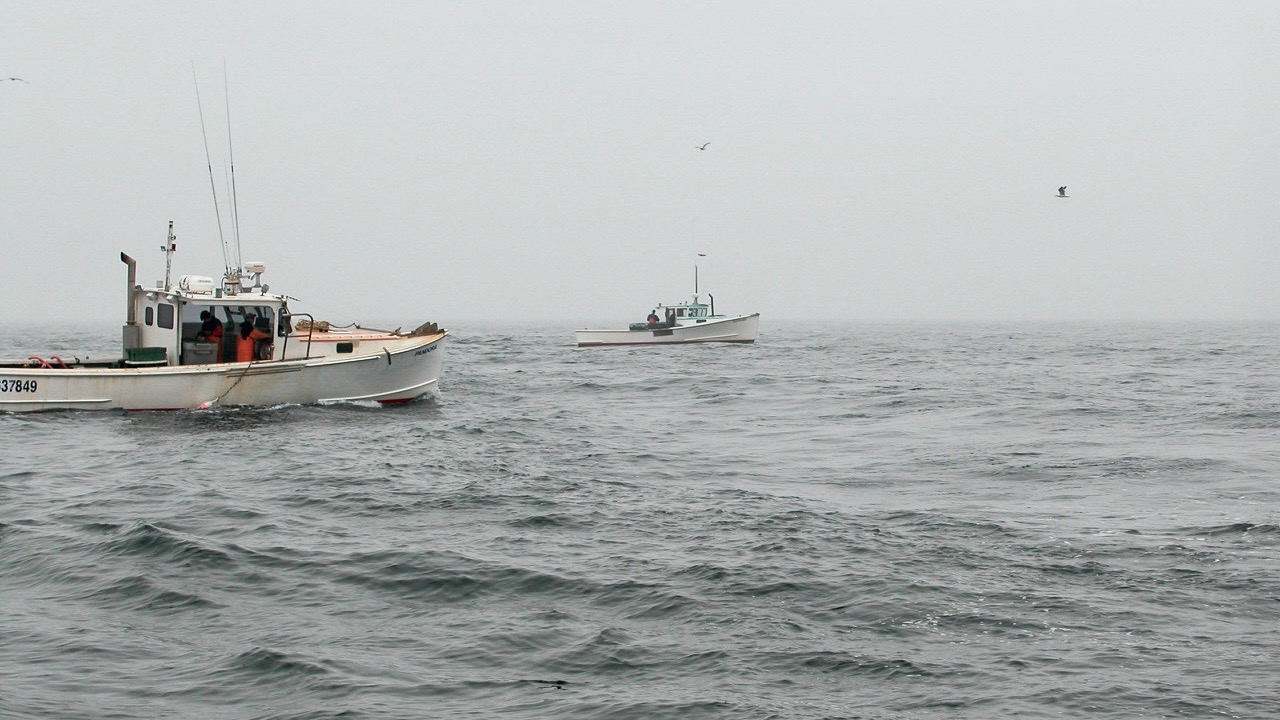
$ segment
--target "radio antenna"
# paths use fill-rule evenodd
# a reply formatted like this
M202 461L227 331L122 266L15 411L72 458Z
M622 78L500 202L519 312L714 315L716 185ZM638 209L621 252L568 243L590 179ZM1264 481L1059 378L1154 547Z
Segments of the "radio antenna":
M196 95L208 170L211 186L219 236L220 241L222 245L226 275L230 276L232 271L227 243L223 231L221 214L217 199L216 184L212 170L211 159L208 145L206 124L203 115L202 104L199 93L194 61L192 61L193 81Z
M238 203L236 191L234 167L234 159L231 129L231 118L229 108L229 93L226 62L224 58L224 98L226 110L228 145L230 167L233 232L236 250L236 262L238 268L243 268L241 241L238 217Z

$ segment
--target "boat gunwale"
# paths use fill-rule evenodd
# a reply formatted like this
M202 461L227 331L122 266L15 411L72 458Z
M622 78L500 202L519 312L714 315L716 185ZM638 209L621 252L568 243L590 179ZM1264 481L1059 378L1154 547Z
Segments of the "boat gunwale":
M89 375L114 376L175 376L189 374L194 375L214 373L245 372L252 375L299 371L309 367L323 365L339 365L401 355L407 352L416 351L444 339L449 334L446 329L434 334L419 336L403 336L404 341L422 338L422 342L408 343L394 349L382 347L357 354L339 356L329 355L307 358L214 363L191 365L126 366L116 367L38 367L7 365L0 364L0 373L35 378L79 377Z

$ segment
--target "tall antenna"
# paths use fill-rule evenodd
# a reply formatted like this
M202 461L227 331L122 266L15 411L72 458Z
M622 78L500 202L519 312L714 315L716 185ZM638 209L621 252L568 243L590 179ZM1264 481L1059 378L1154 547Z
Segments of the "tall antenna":
M228 144L230 166L233 231L236 250L236 262L238 268L243 268L243 263L241 255L241 242L238 219L238 208L234 172L234 157L232 144L231 119L229 108L229 94L226 62L224 58L224 98L226 109Z
M169 221L168 234L166 242L162 249L165 253L166 257L166 271L164 285L164 289L168 292L171 288L171 278L172 256L176 249L176 238L173 232L173 220Z
M222 245L226 275L230 277L232 268L230 263L229 250L223 231L221 213L218 205L215 182L212 169L206 129L198 87L194 61L192 61L193 81L196 95L208 170L211 186L219 236Z

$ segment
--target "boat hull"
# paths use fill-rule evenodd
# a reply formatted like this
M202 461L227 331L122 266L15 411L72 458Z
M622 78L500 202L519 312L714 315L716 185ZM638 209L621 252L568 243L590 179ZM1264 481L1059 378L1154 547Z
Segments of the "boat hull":
M576 331L575 338L579 347L634 345L662 345L718 342L735 343L754 343L758 334L759 313L678 325L673 327L649 328L634 330L597 330L587 329Z
M441 374L444 333L406 338L372 353L262 362L177 366L103 368L0 368L0 413L51 410L172 410L205 408L215 406L272 406L286 404L321 404L339 402L374 401L386 404L406 402L433 391Z

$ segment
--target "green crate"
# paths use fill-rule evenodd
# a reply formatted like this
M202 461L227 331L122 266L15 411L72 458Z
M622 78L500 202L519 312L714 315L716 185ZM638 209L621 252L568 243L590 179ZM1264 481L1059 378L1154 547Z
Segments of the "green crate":
M166 362L167 356L166 348L162 347L139 347L126 349L126 361L132 363L161 363Z

